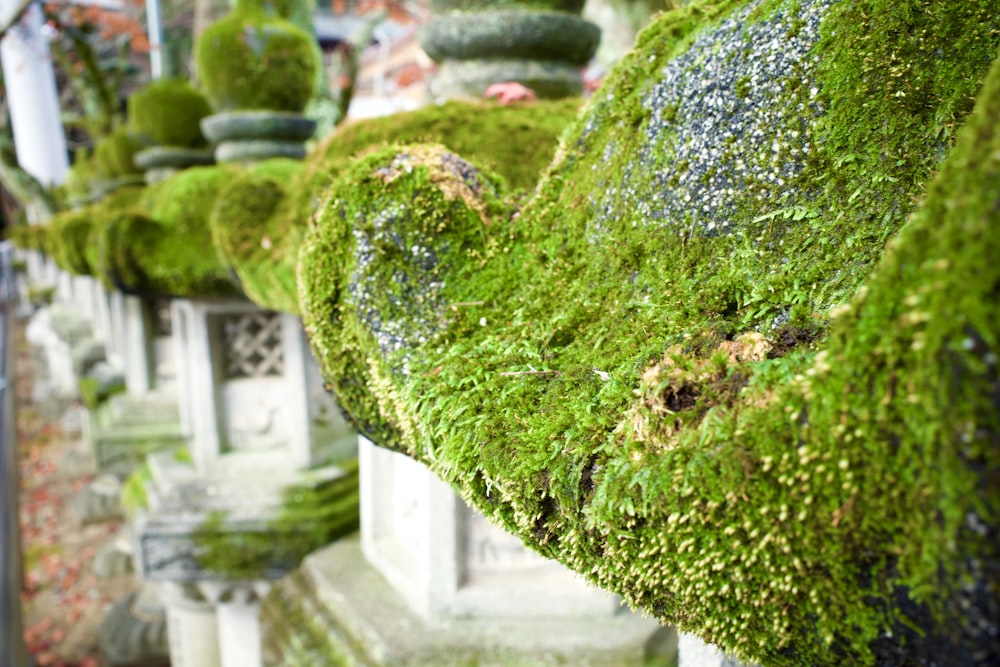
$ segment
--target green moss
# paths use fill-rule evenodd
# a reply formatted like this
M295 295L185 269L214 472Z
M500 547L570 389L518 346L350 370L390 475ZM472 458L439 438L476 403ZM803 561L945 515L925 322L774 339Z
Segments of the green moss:
M139 141L125 128L120 128L108 136L102 139L95 145L94 154L94 165L97 176L104 179L113 179L141 172L134 162L134 156L142 147Z
M112 397L116 395L124 393L126 389L122 382L108 384L96 378L90 377L82 377L78 382L78 390L81 402L89 411L94 411L103 403Z
M190 148L198 148L208 144L200 131L200 120L211 113L207 100L185 79L162 79L152 83L129 97L128 104L129 130L145 146L170 146Z
M149 508L149 503L147 487L152 481L152 471L148 463L144 463L133 471L126 479L121 489L121 505L126 516L133 520L141 511Z
M38 307L50 305L53 303L56 288L51 286L41 286L31 285L28 289L27 296L30 303Z
M212 245L209 217L220 189L238 173L233 167L203 167L189 169L142 191L142 197L136 205L114 209L105 216L98 242L100 255L97 263L103 273L117 289L130 293L182 297L232 296L239 293L228 272Z
M92 230L92 212L86 209L69 211L58 214L50 220L50 231L53 241L51 249L51 257L62 270L74 275L91 275L93 270L89 263L87 248L91 242Z
M315 352L342 405L375 441L421 458L482 511L533 546L646 610L745 659L768 665L916 664L923 658L964 665L997 652L995 607L1000 517L998 391L997 234L1000 64L983 94L978 89L1000 44L996 14L978 4L843 1L823 21L814 72L789 68L768 107L786 111L766 131L805 133L813 149L779 189L749 175L714 220L694 217L706 199L673 209L659 200L691 185L661 183L696 134L684 134L698 119L682 103L665 123L650 103L664 67L710 28L740 33L757 22L806 34L811 27L797 17L809 3L762 2L738 29L719 23L746 3L698 4L655 21L567 136L549 173L490 261L418 266L406 252L358 253L358 243L389 210L374 174L364 181L362 160L334 186L299 259L302 310ZM685 168L699 185L739 171L720 132L715 174L693 155ZM430 310L391 280L398 273L417 286L428 279L448 285L444 309ZM982 104L949 162L941 164L978 93ZM387 348L385 333L429 321L434 324ZM408 192L405 201L434 202L437 188L425 185ZM693 73L722 46L720 38L690 64ZM777 164L762 152L752 158L763 171ZM440 213L435 220L463 222L464 214ZM366 296L366 278L383 287Z
M340 128L321 143L310 156L310 162L317 165L339 158L347 157L380 144L406 142L440 143L458 154L503 176L511 188L518 190L530 190L538 180L540 173L550 163L562 132L575 117L581 104L580 100L569 99L502 106L493 103L455 102L425 107L414 111L354 123Z
M359 522L358 470L356 460L340 465L344 474L334 479L304 483L288 489L278 515L265 526L246 527L232 524L223 513L214 513L200 528L196 537L199 565L233 579L251 579L284 574L292 570L311 552L357 530Z
M513 209L505 204L492 177L437 146L389 146L355 162L336 182L300 256L300 285L303 319L325 376L337 379L341 404L350 407L356 427L380 443L405 448L407 427L390 400L373 399L370 387L379 386L389 392L393 374L408 374L413 360L408 355L415 346L436 341L445 322L463 317L470 304L483 304L484 293L465 294L465 282L490 256L503 251ZM386 360L386 366L369 363L365 349Z
M215 203L210 219L213 241L223 260L238 275L244 294L263 307L288 312L297 312L295 269L298 243L306 225L288 226L277 224L283 221L276 213L285 198L289 184L303 167L299 161L275 159L253 165L241 173L222 189Z
M318 64L310 35L287 21L270 17L258 8L242 7L205 30L197 42L196 55L199 76L211 105L216 111L252 109L302 112L314 92Z
M533 187L554 152L560 134L577 114L580 100L567 100L504 107L490 103L450 103L386 117L358 122L337 130L310 153L300 169L281 159L248 170L223 191L212 219L216 245L236 272L246 295L263 307L290 312L299 310L295 270L299 245L312 216L331 181L348 166L350 156L390 143L409 140L441 143L456 152L496 170L514 188L523 192Z

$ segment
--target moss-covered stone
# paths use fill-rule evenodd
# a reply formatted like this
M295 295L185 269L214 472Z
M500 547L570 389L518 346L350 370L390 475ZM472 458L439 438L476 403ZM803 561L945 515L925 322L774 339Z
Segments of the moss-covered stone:
M394 376L409 376L414 348L436 344L449 321L481 301L464 293L467 279L492 255L503 251L512 211L500 198L497 186L488 173L480 171L440 146L389 146L359 160L338 179L300 257L300 284L304 322L323 370L345 392L359 391L345 402L360 430L375 441L406 449L406 426L386 401L371 400L371 387L380 386L391 392Z
M371 147L389 143L412 142L440 143L469 160L482 165L502 176L512 190L530 190L535 186L543 170L551 161L561 134L575 117L582 102L578 98L503 106L488 102L453 102L425 107L414 111L349 124L341 127L317 146L307 162L306 168L321 171L321 166L333 160L350 157ZM314 199L326 183L314 182L309 189Z
M235 176L231 167L200 167L189 169L144 190L142 199L136 206L117 209L107 215L99 237L100 258L98 263L103 273L117 289L130 293L191 298L234 295L239 293L228 272L212 244L209 218L220 189Z
M339 467L343 474L330 479L305 479L302 483L287 489L278 513L264 525L244 526L233 524L224 514L214 514L201 527L196 536L198 562L205 569L235 579L276 578L295 569L306 555L358 529L360 504L357 460L343 462Z
M490 103L453 103L356 123L340 128L316 147L298 167L286 160L269 161L245 171L223 190L212 221L217 247L240 279L245 294L264 308L298 313L298 292L295 272L299 245L327 187L348 165L354 154L388 143L410 140L439 142L499 172L518 194L533 187L554 152L559 135L577 113L578 99L505 107Z
M124 126L96 143L94 150L94 164L96 175L101 179L112 180L133 174L137 174L141 171L134 162L134 154L142 149L142 144Z
M450 59L491 59L515 58L562 61L582 67L595 54L600 41L600 28L574 15L561 12L527 12L507 10L503 11L484 11L436 17L421 28L420 37L421 46L434 61Z
M53 242L49 248L51 257L62 270L74 275L92 275L94 268L90 265L87 249L92 241L93 220L91 209L81 209L58 214L49 221L49 232Z
M199 78L213 108L217 111L240 109L254 109L301 112L314 93L318 63L311 36L288 21L269 15L259 3L244 2L228 16L206 29L199 38L196 49L196 56Z
M1000 64L978 92L1000 45L1000 19L984 5L851 0L701 3L663 16L650 27L564 140L556 163L511 227L488 262L457 256L447 270L414 261L414 251L365 253L377 221L393 219L375 174L362 181L362 165L334 186L299 259L303 316L321 365L342 404L373 440L420 458L487 515L545 553L664 620L763 665L987 665L1000 651L998 626L1000 417L998 394L997 207L1000 190ZM407 193L452 224L429 183ZM957 148L951 147L978 94L981 102ZM431 297L406 287L441 283Z
M444 14L454 12L473 12L497 10L541 11L558 11L575 14L579 14L582 10L585 3L584 0L431 0L430 5L433 14Z
M162 79L152 83L130 96L128 102L129 131L145 146L168 146L182 148L197 148L205 146L207 142L201 132L200 121L211 113L208 100L185 79Z
M272 310L297 312L295 270L298 245L306 228L306 224L284 225L285 220L276 214L287 195L287 188L302 168L302 163L293 160L275 159L255 164L243 171L222 189L215 203L210 219L213 242L225 262L238 276L244 293L253 301Z

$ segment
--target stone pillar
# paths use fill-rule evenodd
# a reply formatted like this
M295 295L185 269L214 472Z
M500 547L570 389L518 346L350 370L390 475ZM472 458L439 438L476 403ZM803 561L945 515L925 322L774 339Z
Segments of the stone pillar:
M205 582L199 586L215 603L220 646L221 667L258 667L262 666L260 614L260 597L267 592L269 585L267 581L249 582L228 582Z
M720 649L707 643L692 634L681 633L678 638L678 667L750 667L729 656L722 653Z
M96 329L96 321L97 309L93 284L96 280L89 276L75 276L73 289L75 302L80 308L83 314L91 323L93 329Z
M433 96L448 98L472 97L480 98L491 83L515 81L532 89L541 98L560 98L580 95L582 91L581 70L595 53L600 41L600 28L579 17L584 3L580 0L431 0L432 17L420 30L421 47L440 65L430 87Z
M359 454L362 503L362 541L344 540L310 556L296 573L277 584L263 604L265 664L297 664L304 659L317 667L345 664L324 656L337 656L352 664L454 667L467 664L536 667L571 664L628 667L671 666L676 656L675 633L622 608L618 598L592 587L558 563L545 560L467 507L449 487L415 461L362 441Z
M183 409L190 460L181 460L170 452L158 452L147 457L151 480L147 486L148 506L136 518L136 565L142 579L194 586L213 609L218 648L211 667L255 667L262 664L258 602L269 581L284 576L304 554L294 551L315 529L357 529L357 472L321 462L346 459L356 454L356 438L323 391L313 359L304 343L300 321L291 315L261 310L250 302L234 300L194 301L179 299L171 303L178 380L177 393ZM306 494L320 494L332 504L313 510L296 506L294 523L281 523L292 488ZM252 543L253 565L228 566L229 556ZM195 631L178 626L177 632Z
M196 587L190 584L179 584L171 582L165 582L160 585L161 598L166 608L171 667L220 667L219 634L215 608Z
M359 448L362 501L362 545L366 557L420 615L431 617L485 616L493 618L612 616L621 608L619 599L586 583L582 578L554 561L549 561L526 549L518 539L506 533L469 507L450 488L415 460L377 447L363 439Z
M125 338L124 351L125 381L128 394L135 396L141 396L152 390L154 385L153 330L147 306L140 297L123 295L122 304L124 324L123 331Z
M62 270L55 264L56 278L56 290L55 299L60 302L65 303L74 303L74 283L73 276L67 272Z

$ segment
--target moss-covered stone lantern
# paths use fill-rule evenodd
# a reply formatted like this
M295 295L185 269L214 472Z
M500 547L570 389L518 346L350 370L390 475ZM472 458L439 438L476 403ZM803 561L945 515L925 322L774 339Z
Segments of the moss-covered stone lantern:
M151 183L160 181L181 169L191 166L212 164L214 159L200 128L200 121L212 112L205 97L184 79L165 79L154 82L128 99L129 128L131 135L146 147L135 155L135 163L146 172L146 180Z
M600 42L600 28L578 16L584 4L582 0L430 0L433 18L421 28L420 45L440 66L430 88L435 96L451 98L480 97L492 82L516 81L532 89L542 98L559 98L579 95L582 91L580 70L594 54Z
M302 143L311 137L315 129L315 123L301 114L314 92L319 63L311 35L281 17L271 4L262 0L239 0L233 12L203 32L197 44L196 57L198 76L215 113L202 121L202 131L216 146L216 159L220 162L244 162L276 157L302 158L306 154Z

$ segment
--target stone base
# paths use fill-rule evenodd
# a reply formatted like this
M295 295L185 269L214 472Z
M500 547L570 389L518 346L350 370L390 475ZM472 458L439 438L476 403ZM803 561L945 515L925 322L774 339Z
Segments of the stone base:
M395 590L364 558L357 538L347 538L309 556L298 570L278 583L261 605L264 665L327 667L353 665L408 667L544 667L560 665L583 667L671 667L676 665L676 632L666 628L656 629L655 622L632 615L625 609L616 617L580 617L564 620L554 618L500 620L489 618L424 619L414 613Z
M678 641L679 659L679 667L758 667L754 665L746 665L731 657L722 653L719 649L706 643L696 636L685 634L681 634Z
M90 443L99 470L125 476L144 463L147 453L185 445L181 430L177 401L164 398L137 399L126 395L119 395L102 404L99 408L89 413L85 425L85 438Z
M95 478L70 501L69 506L82 525L118 520L123 518L121 503L121 481L113 474L102 474Z
M169 667L171 663L168 650L166 617L164 608L158 597L155 586L143 583L138 590L114 604L96 633L103 665L110 667Z
M94 558L91 568L95 575L100 578L110 578L128 574L134 571L132 555L132 537L130 527L126 523L114 537L100 548Z
M490 60L471 59L467 60L449 60L442 63L430 84L431 95L440 98L468 98L481 99L488 86L495 83L515 81L533 90L540 99L556 99L582 95L582 84L581 67L570 63L558 61L538 61L518 59Z

